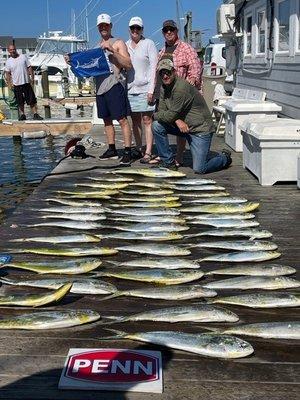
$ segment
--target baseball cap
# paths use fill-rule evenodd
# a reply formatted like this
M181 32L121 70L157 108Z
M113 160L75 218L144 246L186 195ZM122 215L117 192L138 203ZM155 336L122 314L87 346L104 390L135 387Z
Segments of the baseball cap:
M129 27L132 26L136 25L142 27L143 27L143 21L140 17L136 16L137 17L132 17L129 22Z
M165 20L163 23L163 28L168 27L172 27L178 29L177 26L176 22L173 20Z
M97 26L102 23L111 24L111 17L107 14L100 14L99 16L98 14L97 21Z
M159 62L157 67L158 71L164 70L162 69L168 70L170 71L174 69L174 65L172 60L168 59L163 59L160 61Z

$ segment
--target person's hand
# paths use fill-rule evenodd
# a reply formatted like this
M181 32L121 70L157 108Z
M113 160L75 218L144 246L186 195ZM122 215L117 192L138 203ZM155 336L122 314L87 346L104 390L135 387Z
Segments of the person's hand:
M185 133L189 133L189 128L187 124L183 121L179 119L175 121L175 122L177 126L180 131L180 132Z
M114 49L109 40L104 40L100 43L100 47L104 50L107 50L112 53L114 53Z
M189 83L193 86L195 86L195 80L188 80Z
M153 105L154 103L154 98L153 93L147 93L147 101L149 105Z
M65 54L64 57L65 62L68 64L70 64L70 58L69 54Z

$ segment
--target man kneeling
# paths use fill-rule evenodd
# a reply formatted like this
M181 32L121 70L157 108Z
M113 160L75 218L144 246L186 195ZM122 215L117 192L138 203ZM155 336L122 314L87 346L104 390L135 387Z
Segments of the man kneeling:
M153 117L154 121L152 127L159 158L160 156L162 166L173 169L176 169L174 156L168 140L168 134L180 136L184 136L188 142L191 151L193 162L193 170L197 173L209 173L227 168L232 162L229 151L224 150L220 153L210 154L210 147L214 129L214 125L208 108L204 99L197 89L186 81L176 76L172 60L164 59L158 63L158 72L162 80L162 85L159 102L158 110Z

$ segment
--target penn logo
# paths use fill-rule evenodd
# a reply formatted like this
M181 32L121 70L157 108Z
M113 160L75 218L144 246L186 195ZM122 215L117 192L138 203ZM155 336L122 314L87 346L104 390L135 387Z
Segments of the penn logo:
M94 350L87 352L75 354L69 357L65 374L66 377L77 380L102 383L134 383L155 381L159 379L159 360L154 356L136 351L126 350L115 350L107 349L105 350Z

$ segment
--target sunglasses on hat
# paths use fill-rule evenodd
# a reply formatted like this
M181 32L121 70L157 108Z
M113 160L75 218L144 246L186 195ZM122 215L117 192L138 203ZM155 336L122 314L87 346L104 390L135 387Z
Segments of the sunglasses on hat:
M130 25L130 30L133 31L134 30L138 30L138 31L142 30L142 27L138 25L132 25L131 27Z
M162 30L163 33L166 33L170 31L171 32L173 32L177 29L175 27L167 26L168 27L164 27Z

